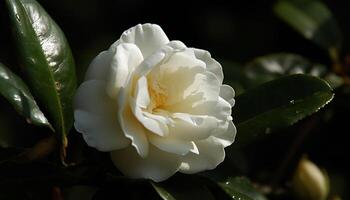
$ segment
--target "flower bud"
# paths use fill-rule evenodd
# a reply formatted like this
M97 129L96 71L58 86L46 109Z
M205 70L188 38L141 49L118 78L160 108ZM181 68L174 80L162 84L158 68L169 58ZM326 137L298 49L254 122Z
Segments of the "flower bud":
M314 163L307 159L303 157L300 161L293 177L293 188L296 195L299 199L308 200L325 200L329 193L329 180L327 175L325 171L321 171Z

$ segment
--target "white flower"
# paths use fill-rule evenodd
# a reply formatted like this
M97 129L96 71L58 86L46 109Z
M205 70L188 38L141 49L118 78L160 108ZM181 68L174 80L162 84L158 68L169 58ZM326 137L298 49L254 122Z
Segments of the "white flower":
M169 41L162 29L157 25L152 24L136 25L123 33L119 40L114 43L108 50L101 53L95 58L89 67L84 81L80 86L75 97L75 127L83 136L88 145L102 151L111 152L111 158L116 167L127 176L135 178L147 178L157 181L165 180L178 171L185 173L193 173L214 168L224 160L225 154L224 148L232 144L236 133L236 128L232 122L231 109L234 104L234 91L229 85L223 85L223 73L220 64L212 58L209 52L203 50L186 47L181 41Z

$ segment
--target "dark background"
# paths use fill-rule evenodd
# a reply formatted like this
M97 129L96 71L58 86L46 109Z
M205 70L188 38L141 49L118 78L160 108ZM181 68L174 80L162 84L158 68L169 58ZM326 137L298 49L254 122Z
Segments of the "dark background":
M100 51L108 48L111 43L118 39L123 31L139 23L155 23L160 25L171 40L182 40L186 45L209 50L215 58L246 62L257 56L280 51L299 53L314 60L328 62L327 54L314 45L308 42L293 31L273 15L272 8L273 0L255 1L250 0L240 1L213 1L209 2L199 1L164 1L160 2L156 1L132 0L123 1L101 0L62 0L58 1L38 0L60 26L70 43L76 60L78 71L84 71L91 59ZM16 58L12 43L6 18L6 9L1 8L0 41L0 59L6 63L12 62ZM333 12L345 36L350 34L349 19L349 2L328 0L325 2ZM349 40L345 37L344 42L344 49L349 49ZM5 6L2 1L0 7Z
M184 1L142 1L126 0L120 1L108 0L62 0L58 1L38 0L41 4L63 30L70 44L75 58L79 83L81 81L86 69L91 61L99 52L108 48L113 42L119 38L123 31L139 23L155 23L160 25L171 40L180 40L188 46L209 50L215 59L243 63L247 62L258 56L278 52L290 52L300 54L313 61L329 65L330 61L326 52L322 50L302 37L274 16L272 10L273 0L257 0L196 2ZM348 153L350 149L348 139L350 114L350 94L345 92L338 95L330 105L332 118L329 122L322 121L314 130L301 147L297 154L306 153L315 162L328 170L334 183L340 185L338 191L346 191L347 179L349 175ZM270 170L285 157L285 149L294 138L293 130L298 131L299 125L296 125L291 131L268 142L255 147L248 153L255 158L251 161L254 167L249 173L253 176L260 177L260 174L253 173L259 168ZM30 146L35 139L44 135L43 130L27 125L24 120L16 115L14 111L4 99L0 98L0 132L5 133L16 132L24 138L22 146ZM0 61L19 73L16 54L4 2L0 0ZM333 13L344 35L343 49L342 56L348 55L350 47L350 7L347 1L326 0L325 2Z

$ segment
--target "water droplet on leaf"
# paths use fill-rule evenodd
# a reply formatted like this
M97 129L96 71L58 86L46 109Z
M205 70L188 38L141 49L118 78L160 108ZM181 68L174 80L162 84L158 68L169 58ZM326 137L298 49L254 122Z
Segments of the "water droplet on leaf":
M21 21L19 15L17 13L15 16L18 21L20 22Z

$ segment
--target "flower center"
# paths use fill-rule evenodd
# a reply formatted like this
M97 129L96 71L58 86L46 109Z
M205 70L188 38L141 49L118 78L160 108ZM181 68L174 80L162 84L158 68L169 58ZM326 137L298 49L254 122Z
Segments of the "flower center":
M165 106L168 98L167 92L165 87L161 85L158 81L156 81L149 79L148 82L148 89L150 97L151 102L148 108L151 112L152 111L156 109L161 108Z

